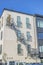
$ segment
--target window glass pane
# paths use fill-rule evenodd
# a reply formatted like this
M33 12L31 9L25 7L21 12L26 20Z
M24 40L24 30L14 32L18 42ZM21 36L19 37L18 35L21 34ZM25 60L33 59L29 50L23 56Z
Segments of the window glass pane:
M2 40L3 35L3 31L0 31L0 40Z
M30 45L27 45L27 55L29 55L30 51Z
M39 50L41 53L42 51L42 47L40 45Z
M9 64L10 65L14 65L16 63L14 61L10 61Z
M29 18L26 18L26 23L29 23Z
M21 44L18 44L17 51L18 49L18 54L23 54L22 51L23 51L21 47Z
M21 46L22 45L18 44L18 49L17 47L18 51L18 54L21 53Z
M27 23L26 22L26 27L30 29L31 29L31 24Z
M27 36L29 37L30 36L30 32L27 32Z
M20 23L21 19L20 16L17 16L17 21L19 21Z
M1 30L1 39L2 41L3 32Z
M37 27L43 28L43 20L37 20Z
M43 21L40 21L40 27L43 28Z
M7 65L7 63L5 63L5 65ZM3 64L3 65L4 65L4 64Z
M43 45L42 47L42 53L43 51Z
M19 64L20 65L24 65L21 61Z
M28 63L26 63L26 65L31 65Z
M40 52L43 52L43 46L40 46L39 48Z
M18 27L22 27L22 24L20 16L17 16L17 25Z
M30 41L32 40L32 35L31 37L30 32L27 32L27 40Z
M20 38L21 36L21 31L19 30L17 30L17 37Z
M26 26L27 28L31 28L31 24L29 22L29 18L26 18Z
M18 62L16 62L16 65L18 65Z
M43 33L38 33L38 39L43 39Z

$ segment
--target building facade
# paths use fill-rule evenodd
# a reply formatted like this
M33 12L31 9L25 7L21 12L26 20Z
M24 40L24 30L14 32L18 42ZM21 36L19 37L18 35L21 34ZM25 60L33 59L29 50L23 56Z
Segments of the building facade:
M10 64L15 62L15 64L20 63L21 63L21 65L25 64L26 63L40 63L41 62L40 58L41 60L43 57L43 16L34 15L36 16L29 14L27 14L15 11L11 11L6 9L4 9L3 13L0 19L0 62L9 62Z
M36 15L36 29L37 27L36 31L37 29L37 35L38 43L39 55L40 59L43 59L43 16L39 15Z

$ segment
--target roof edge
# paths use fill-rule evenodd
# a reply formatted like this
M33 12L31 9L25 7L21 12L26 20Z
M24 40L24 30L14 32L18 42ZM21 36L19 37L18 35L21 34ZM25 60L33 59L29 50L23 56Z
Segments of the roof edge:
M21 12L15 10L7 9L9 8L4 8L2 11L2 13L0 17L0 19L4 11L5 10L15 12L28 15L36 17L40 17L43 18L43 15L37 14L32 14Z
M9 9L5 8L4 7L3 12L5 10L15 12L28 15L33 16L33 14L25 13L26 12L21 12L14 10Z

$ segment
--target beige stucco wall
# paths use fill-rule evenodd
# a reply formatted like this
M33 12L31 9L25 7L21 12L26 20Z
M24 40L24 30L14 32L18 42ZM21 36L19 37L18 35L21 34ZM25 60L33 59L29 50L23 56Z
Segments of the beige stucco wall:
M29 31L32 37L32 42L29 42L29 43L31 46L31 48L38 49L37 46L37 39L34 37L36 37L35 30L35 24L34 26L35 22L33 21L35 21L34 17L29 15L21 14L22 13L13 12L5 10L2 16L3 18L3 50L2 50L4 55L5 52L7 55L7 61L12 60L19 61L30 62L28 63L33 62L31 63L36 62L36 59L30 58L32 57L27 57L27 55L27 53L25 45L22 44L23 43L18 42L17 43L17 38L14 30L13 30L8 27L6 27L6 19L9 14L10 14L13 19L14 17L14 21L17 25L17 16L20 16L21 17L21 21L23 25L22 29L21 27L20 29L22 33L24 33L25 38L26 36L26 32ZM23 51L23 56L19 56L17 53L17 44L19 43L22 45ZM31 25L31 29L27 29L26 26L26 17L27 17L31 20L29 21ZM40 59L36 58L38 59L38 62L40 62ZM26 56L27 58L26 60L25 58Z

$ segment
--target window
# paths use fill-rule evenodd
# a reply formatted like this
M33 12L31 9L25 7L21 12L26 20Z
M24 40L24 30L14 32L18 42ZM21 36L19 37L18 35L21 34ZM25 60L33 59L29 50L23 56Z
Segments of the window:
M26 63L26 65L31 65L28 63Z
M10 61L9 64L10 65L15 65L15 62L14 61Z
M2 52L2 45L0 45L0 55Z
M31 24L29 22L29 18L26 18L26 26L27 28L31 28Z
M1 30L1 39L2 41L3 32Z
M22 24L20 16L17 16L17 25L18 27L22 27Z
M43 46L39 46L39 51L42 52L43 52Z
M32 41L32 35L31 37L30 32L27 32L27 41Z
M16 62L15 65L25 65L25 63L23 62Z
M17 38L18 40L21 36L21 31L19 30L17 30Z
M16 62L15 65L18 65L18 62Z
M27 45L27 55L29 55L30 51L30 45Z
M20 62L19 65L26 65L22 62Z
M37 20L37 27L43 28L43 20Z
M38 33L38 39L43 39L43 33Z
M21 48L21 44L18 44L17 51L18 49L18 54L22 55L23 53L23 49Z
M3 35L3 31L0 31L0 40L2 40Z
M7 62L4 64L7 65ZM4 65L3 63L2 65Z

